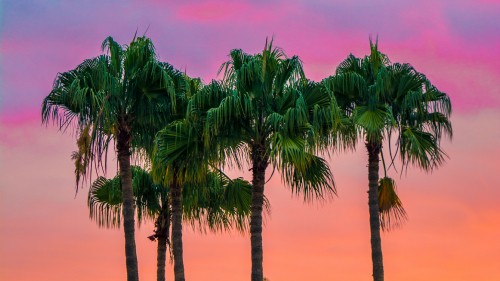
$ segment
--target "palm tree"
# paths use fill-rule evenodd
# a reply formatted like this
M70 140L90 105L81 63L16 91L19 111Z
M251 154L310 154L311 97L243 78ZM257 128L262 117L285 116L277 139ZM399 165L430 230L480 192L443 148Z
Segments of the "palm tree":
M309 83L304 78L301 62L297 56L288 58L281 49L273 47L267 40L262 54L250 55L238 49L230 51L230 60L222 65L220 72L224 71L224 80L222 84L214 81L208 86L205 94L193 99L192 109L214 107L199 116L204 117L203 131L205 147L212 147L214 152L219 154L218 158L221 166L227 165L241 167L245 162L250 165L252 173L252 201L250 225L251 239L252 272L251 280L263 281L262 213L264 200L264 189L266 178L266 171L269 165L280 172L283 182L296 194L303 194L306 200L328 196L334 192L333 177L327 164L323 159L314 155L318 146L314 140L317 132L313 122L309 122L310 113L314 111L325 113L330 110L330 103L327 96L326 110L322 104L324 91L311 91L311 96L305 96L301 90L301 86Z
M132 190L131 154L144 147L145 143L151 143L155 133L162 127L175 112L176 96L176 78L184 75L168 64L158 62L152 41L148 37L135 37L128 46L121 46L111 37L106 38L102 45L103 51L107 50L106 54L86 60L73 70L58 74L52 90L44 100L42 106L42 122L47 123L51 120L58 123L62 131L69 127L76 128L77 134L89 134L88 138L82 142L78 153L73 155L74 161L82 163L76 170L78 191L78 180L85 181L93 169L97 171L106 169L106 157L111 139L115 141L122 190L123 208L123 220L125 236L125 249L128 280L138 281L138 268L134 232L134 198Z
M206 157L209 150L200 145L202 142L202 136L199 129L202 120L198 118L188 118L187 112L191 112L191 101L197 96L204 92L204 88L199 79L187 79L189 92L184 95L178 106L183 109L184 114L184 118L173 121L156 134L154 148L151 152L152 173L156 183L169 187L170 192L172 232L172 249L174 261L174 273L176 281L184 281L185 279L182 238L182 216L184 208L183 205L183 190L184 186L205 186L209 178L209 174L214 170L214 167L210 167Z
M241 179L230 179L219 173L210 172L207 176L206 186L185 185L183 191L183 219L194 227L203 231L207 228L212 231L227 230L234 228L240 231L244 231L250 214L251 188L250 183ZM169 192L168 188L155 184L150 173L136 166L132 166L133 182L133 187L137 210L137 217L139 222L145 219L155 220L155 232L149 239L158 241L157 258L157 280L165 281L165 270L167 246L169 242L171 205L169 201ZM115 178L111 179L100 177L94 181L89 192L88 203L91 219L95 220L101 227L120 227L122 200L119 174Z
M428 172L441 165L446 155L439 145L443 134L452 137L452 128L449 118L451 111L451 105L449 97L438 89L422 74L418 72L409 64L391 63L387 56L378 50L378 45L370 40L371 54L361 59L351 55L340 64L334 76L327 78L323 82L327 90L334 94L336 102L343 112L343 125L350 128L352 136L363 136L368 154L369 204L373 273L374 281L384 281L383 261L380 232L381 224L385 228L390 227L391 210L395 219L405 219L405 214L400 201L396 194L394 180L386 176L387 169L382 150L384 141L390 151L389 168L393 166L398 153L402 163L401 174L410 164ZM385 177L379 180L379 164L381 156ZM391 144L395 139L397 146L396 152L392 151Z

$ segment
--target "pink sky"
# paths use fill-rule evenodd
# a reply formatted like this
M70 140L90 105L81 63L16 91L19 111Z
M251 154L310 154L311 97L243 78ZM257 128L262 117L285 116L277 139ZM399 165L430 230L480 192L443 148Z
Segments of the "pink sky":
M226 4L221 1L146 1L7 1L0 9L0 280L125 280L122 231L98 229L95 223L88 220L85 189L74 198L74 182L70 154L74 149L74 138L68 134L62 135L53 127L40 127L40 102L49 92L56 73L71 69L87 58L98 55L101 42L109 34L122 43L128 43L137 28L141 34L149 27L147 33L154 41L161 59L207 81L215 77L218 68L232 48L242 48L251 54L262 49L266 36L274 36L275 44L303 60L306 74L315 81L332 74L337 64L350 53L361 56L367 53L369 34L379 35L381 49L395 62L408 62L427 75L439 89L448 93L454 106L453 122L455 133L453 142L445 142L444 147L451 157L443 167L431 175L412 170L398 181L399 192L411 220L401 229L382 235L387 280L470 280L491 281L500 280L500 150L498 146L500 135L500 7L499 1L428 1L424 3L396 1L237 1ZM304 205L300 199L292 198L276 176L266 189L273 210L264 230L264 271L271 281L290 280L370 280L371 273L367 201L366 153L361 149L356 153L334 155L331 161L340 196L329 203ZM247 280L250 273L250 245L248 235L235 234L201 235L185 228L185 261L188 280ZM146 223L137 234L141 280L153 280L156 266L155 245L147 239L154 226ZM167 271L172 281L172 267Z

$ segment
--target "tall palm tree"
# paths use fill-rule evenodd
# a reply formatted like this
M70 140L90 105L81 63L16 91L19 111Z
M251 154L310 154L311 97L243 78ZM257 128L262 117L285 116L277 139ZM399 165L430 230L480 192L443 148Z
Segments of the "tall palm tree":
M422 74L418 72L409 64L391 63L388 57L378 50L378 45L370 40L371 54L360 59L350 54L338 67L334 76L327 78L323 82L327 90L334 94L336 102L342 111L345 125L350 124L351 132L360 132L350 136L363 136L368 155L369 206L373 271L374 281L384 281L384 276L380 228L389 226L390 222L384 219L392 208L395 218L404 218L405 213L397 196L394 192L394 180L386 176L379 180L379 162L381 156L385 174L387 169L382 150L384 142L390 151L389 167L393 166L398 153L401 160L401 174L410 164L426 171L431 171L442 164L446 155L439 145L443 134L452 137L452 128L449 118L451 111L451 105L449 97L438 89ZM397 149L393 152L390 143L396 141Z
M86 60L73 70L58 74L52 90L44 100L42 106L42 122L47 123L51 120L58 123L62 131L69 127L76 128L77 134L84 132L89 134L88 140L83 141L78 154L73 155L75 160L84 163L76 170L78 191L78 181L87 179L92 170L105 170L107 153L111 139L115 141L122 190L123 208L123 220L125 236L125 249L128 280L135 281L139 280L135 240L134 203L130 158L131 154L144 147L144 143L151 143L155 133L175 111L176 99L175 78L184 75L168 64L158 62L153 42L147 37L135 37L128 46L120 46L111 36L104 40L102 47L106 54Z
M202 107L212 107L199 116L204 118L203 132L205 147L217 147L212 150L219 154L219 165L234 165L240 167L246 162L250 165L252 173L252 202L250 223L252 268L251 280L263 281L262 213L264 200L264 189L266 178L266 171L269 165L281 173L282 181L296 194L303 194L306 200L328 196L334 192L333 177L326 162L315 154L318 147L313 140L316 135L316 130L309 118L311 112L323 107L321 103L324 92L314 90L307 98L301 91L300 85L309 83L304 78L301 62L297 56L288 58L281 49L273 47L271 42L266 42L263 52L252 56L238 49L230 51L230 60L222 65L220 71L224 71L224 80L222 84L214 81L208 86L205 94L193 99L192 108L193 112ZM329 111L329 103L325 103Z
M203 231L207 228L212 231L236 229L243 232L246 228L245 222L249 219L251 195L250 183L241 179L232 180L219 173L212 173L207 174L207 181L205 186L199 186L187 185L183 190L183 219L194 227ZM157 240L157 280L165 281L165 268L167 247L169 243L171 206L168 188L154 183L150 172L136 166L132 166L134 196L136 201L137 211L137 217L139 221L146 219L155 221L155 234L149 237L152 241ZM90 217L102 227L119 227L122 215L121 210L122 206L120 180L119 175L110 180L100 176L94 181L89 191L88 204L90 212Z

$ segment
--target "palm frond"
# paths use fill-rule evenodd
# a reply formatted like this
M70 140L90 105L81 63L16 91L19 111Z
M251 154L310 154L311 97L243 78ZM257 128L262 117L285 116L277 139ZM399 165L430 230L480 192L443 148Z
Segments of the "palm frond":
M426 132L414 127L407 127L402 129L402 133L400 141L400 156L404 165L412 164L413 165L421 168L426 171L431 171L442 164L447 156L447 155L440 147L434 136L430 133Z
M305 201L310 201L315 198L320 199L327 198L336 193L333 176L327 162L321 158L313 154L306 151L306 144L304 139L298 136L294 137L288 136L288 137L278 133L274 133L271 142L273 149L270 159L271 163L280 171L283 182L289 187L295 195L303 195Z
M93 182L89 191L87 203L89 210L91 219L97 222L98 226L109 228L120 227L122 212L122 188L119 174L110 179L99 177ZM145 220L154 220L161 211L162 205L167 195L167 190L161 186L154 184L151 176L149 172L137 166L132 166L132 181L136 210L137 218L139 225Z
M387 106L379 105L374 108L370 106L361 105L356 107L353 113L353 120L355 124L361 127L364 131L368 142L381 140L383 137L383 132L387 125L392 123L392 116L390 110Z
M119 228L121 223L122 209L122 203L121 188L119 178L109 179L102 177L98 177L93 183L89 191L87 205L88 203L90 218L95 221L96 221L99 227L114 228Z
M401 201L396 192L396 184L393 178L385 177L379 180L378 194L378 198L380 217L380 225L383 231L389 231L395 228L399 227L407 221L407 215Z
M184 186L183 199L183 213L184 219L190 223L192 227L204 232L208 229L215 232L226 230L235 229L241 232L246 231L249 220L251 200L251 184L243 179L239 178L233 180L226 177L217 172L208 172L205 184L188 184Z
M80 133L77 142L77 146L78 150L73 152L70 158L76 162L74 162L75 168L75 175L76 185L77 191L81 181L84 182L87 177L86 176L91 160L93 157L91 150L91 138L89 130L90 130L90 126L86 126Z

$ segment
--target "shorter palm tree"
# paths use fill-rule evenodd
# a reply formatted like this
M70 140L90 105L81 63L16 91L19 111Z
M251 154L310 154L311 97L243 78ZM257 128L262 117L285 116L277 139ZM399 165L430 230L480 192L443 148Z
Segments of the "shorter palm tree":
M208 230L213 231L221 231L235 229L239 231L244 231L249 220L251 196L251 184L240 178L230 179L223 174L211 172L207 174L206 186L185 185L183 189L183 219L194 228L204 232ZM165 280L165 268L167 248L170 244L171 208L170 188L154 183L151 173L136 166L132 166L134 196L137 208L137 218L139 223L145 220L154 220L155 224L154 234L148 238L158 242L157 251L157 280ZM119 227L121 219L121 191L119 175L110 180L100 176L94 181L89 192L88 203L91 219L96 221L100 227Z

